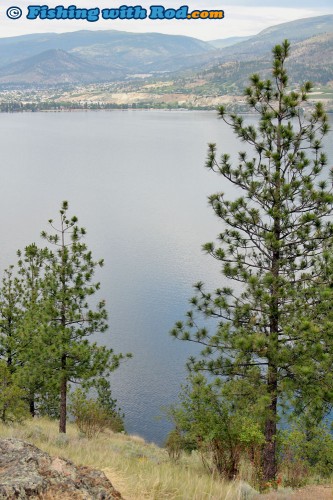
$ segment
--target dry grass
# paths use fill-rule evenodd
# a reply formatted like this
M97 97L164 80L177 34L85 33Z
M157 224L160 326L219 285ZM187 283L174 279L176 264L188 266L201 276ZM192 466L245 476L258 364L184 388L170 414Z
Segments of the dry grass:
M176 464L170 461L166 451L153 444L148 444L141 438L112 433L102 434L95 438L89 440L81 436L73 424L68 425L67 435L59 435L56 422L45 419L36 419L17 426L6 426L0 425L0 437L16 437L30 442L52 455L58 455L71 460L78 465L87 465L104 471L115 487L123 496L127 500L156 499L156 500L169 499L200 500L208 499L221 500L236 500L241 499L239 484L228 482L213 478L205 471L197 455L185 456Z

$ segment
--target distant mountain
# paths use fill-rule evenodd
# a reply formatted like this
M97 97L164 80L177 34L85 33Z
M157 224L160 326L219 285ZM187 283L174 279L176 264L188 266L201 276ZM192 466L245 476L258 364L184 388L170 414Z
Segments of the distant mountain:
M58 34L52 33L29 35L0 39L0 67L29 58L49 50L63 50L88 62L110 68L123 68L123 74L146 72L150 70L158 70L158 65L165 60L169 60L172 70L172 59L183 56L193 56L215 50L210 44L194 38L183 36L166 35L157 33L149 33L139 34L113 30L101 31L82 31Z
M329 84L333 85L333 33L326 33L328 34L319 35L305 40L293 46L291 50L291 55L287 64L290 73L293 80L297 82L308 80L318 84L328 85Z
M333 33L333 15L311 17L277 25L266 29L256 35L244 39L240 36L241 41L237 42L237 37L224 40L231 45L199 54L194 58L185 54L180 61L175 58L172 66L168 60L161 60L158 65L160 70L172 72L177 71L180 76L192 76L215 68L223 64L223 71L216 75L220 82L228 84L222 89L233 92L239 90L239 84L243 86L250 74L264 68L269 68L271 63L271 52L273 47L288 38L293 49L297 44L317 36ZM322 55L318 53L318 68L325 70L325 62ZM209 44L223 42L223 40L209 41ZM304 47L304 54L310 49L310 45ZM321 81L320 74L314 75ZM176 65L181 61L182 67ZM302 59L298 62L302 66ZM333 53L333 45L330 49ZM235 75L235 82L232 81ZM312 66L313 61L309 61Z
M328 66L333 64L333 32L320 35L314 36L296 44L292 48L292 52L290 57L290 61L293 65L296 62L302 62L306 65L326 64Z
M225 48L250 39L252 37L248 36L250 37L231 37L222 39L210 40L209 43L214 47L219 49L221 48Z
M190 37L148 33L139 34L113 30L101 31L80 31L58 34L52 33L28 35L0 39L0 82L2 89L8 85L42 85L88 83L130 79L139 76L160 75L172 78L191 78L200 75L203 95L207 91L233 93L240 92L251 73L260 71L267 72L271 61L271 50L273 46L287 38L292 43L292 55L289 63L293 81L302 81L306 78L321 83L332 81L333 27L333 14L294 21L271 27L250 38L234 37L228 39L206 42ZM204 88L206 80L210 87Z
M5 83L13 85L31 84L38 85L54 85L58 84L87 83L113 79L123 74L117 69L110 70L90 63L85 61L80 58L60 49L53 50L48 50L24 60L12 63L4 67L0 68L0 84Z
M287 39L293 44L321 34L329 33L333 33L333 15L326 15L315 17L302 19L277 25L266 29L262 31L248 40L225 48L218 51L214 56L215 60L219 59L222 61L241 61L260 58L264 55L270 53L273 46Z
M291 50L290 55L286 63L291 84L296 85L308 80L318 85L333 85L333 32L312 37L291 45ZM231 93L242 93L244 89L248 84L250 75L254 73L259 73L262 77L266 78L270 77L271 71L271 45L267 54L258 57L254 54L246 60L231 60L210 66L199 72L202 86L202 79L211 89L215 88L218 92Z

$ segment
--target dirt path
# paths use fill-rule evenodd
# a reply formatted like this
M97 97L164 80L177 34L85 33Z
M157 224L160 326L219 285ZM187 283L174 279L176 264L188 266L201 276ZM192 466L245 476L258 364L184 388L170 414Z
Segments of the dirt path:
M276 492L262 495L258 495L255 500L320 500L333 500L333 485L321 486L309 486L296 490L292 492Z

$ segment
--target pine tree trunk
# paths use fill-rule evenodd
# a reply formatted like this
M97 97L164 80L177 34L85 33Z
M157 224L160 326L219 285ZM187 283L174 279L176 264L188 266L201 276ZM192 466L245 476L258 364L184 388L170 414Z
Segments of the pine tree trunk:
M264 481L268 481L275 480L277 473L276 440L277 430L277 402L278 380L277 358L279 350L279 329L280 315L279 304L280 290L279 279L281 259L280 250L279 246L281 233L281 142L280 128L282 123L282 95L280 91L279 102L279 110L277 134L277 151L278 159L275 165L276 182L274 192L273 216L274 220L273 230L274 238L271 267L273 282L270 290L271 294L270 313L268 366L267 377L267 391L270 401L267 410L265 426L265 443L263 453L263 477Z
M272 265L271 271L273 278L271 289L269 340L268 367L267 376L267 393L270 399L269 405L267 407L267 412L265 426L265 442L263 454L263 477L264 481L270 481L275 479L277 474L276 440L277 430L277 405L278 375L277 360L279 349L279 298L280 294L279 285L280 255L280 251L278 247L273 250ZM278 216L275 216L274 229L275 244L279 242L280 236L280 179L279 176L275 192L275 210L278 210ZM279 170L277 167L277 172L279 175Z
M60 390L60 413L59 432L62 433L66 433L66 429L67 407L67 387L66 364L66 355L63 355L61 360L62 368L63 375L62 376Z
M62 376L61 374L60 397L60 410L59 433L66 433L67 404L67 384L66 361L66 354L62 354L61 361L61 368ZM61 270L61 274L62 292L64 298L66 295L66 258L65 253L64 220L62 217L62 221L61 238L62 238L61 259L62 266ZM66 300L62 299L61 308L61 323L62 331L64 332L66 328L66 312L65 301Z
M268 414L266 418L265 429L265 443L263 453L263 481L270 481L275 479L277 474L276 444L277 424L277 371L276 367L269 367L268 372L268 392L271 397L270 404L268 408Z
M279 258L279 251L274 252L272 271L275 281L271 288L271 293L272 299L271 303L269 345L268 367L267 374L267 393L270 402L267 406L267 412L265 426L265 443L263 453L263 477L264 481L270 481L275 479L277 474L276 442L277 428L277 403L278 381L278 369L276 363L276 359L279 349L278 334L279 320L279 316L278 295L279 297L277 278L278 278Z

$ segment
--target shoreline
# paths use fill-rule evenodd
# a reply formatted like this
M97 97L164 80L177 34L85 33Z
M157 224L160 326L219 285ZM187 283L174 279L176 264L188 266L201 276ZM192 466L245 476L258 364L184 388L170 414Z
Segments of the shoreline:
M218 107L214 109L209 108L205 109L171 108L145 108L142 107L138 108L105 108L95 109L91 108L86 109L82 108L53 109L24 110L20 110L2 111L0 109L0 114L25 114L29 113L33 114L40 113L76 113L81 112L85 113L98 112L98 113L103 112L162 112L169 113L171 112L190 113L194 112L199 113L215 113L218 111ZM236 111L236 114L240 115L251 116L259 116L255 113L251 112L240 111ZM333 114L333 109L324 111L328 114Z

